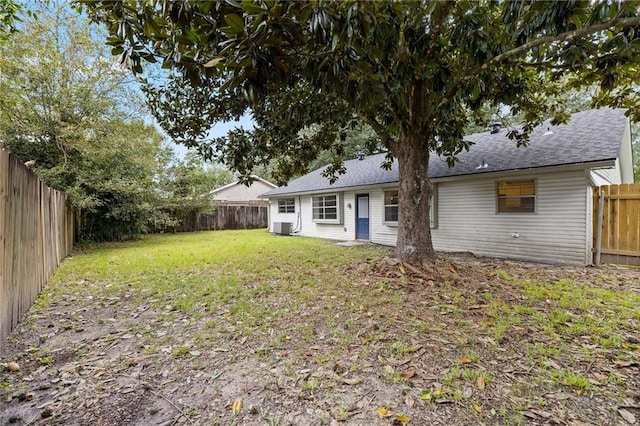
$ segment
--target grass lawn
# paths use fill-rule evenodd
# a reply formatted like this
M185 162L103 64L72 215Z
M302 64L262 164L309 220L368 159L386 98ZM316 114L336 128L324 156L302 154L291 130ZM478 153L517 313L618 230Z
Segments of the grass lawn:
M370 245L344 247L319 239L274 236L259 230L150 236L135 242L83 246L64 262L27 317L12 336L4 362L17 361L20 372L0 371L0 424L143 425L197 424L202 425L432 425L505 424L625 425L640 421L640 270L617 267L597 269L528 264L460 255L442 255L434 267L417 270L388 258L388 249Z

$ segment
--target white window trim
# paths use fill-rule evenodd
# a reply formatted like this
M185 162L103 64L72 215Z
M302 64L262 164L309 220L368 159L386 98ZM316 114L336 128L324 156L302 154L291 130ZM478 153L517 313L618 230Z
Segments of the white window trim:
M495 211L497 215L533 215L537 214L538 209L537 205L538 199L538 181L534 177L529 179L525 179L503 180L496 181L495 186ZM526 195L518 197L514 196L510 198L533 198L534 202L534 207L533 212L499 212L499 202L500 198L499 193L499 183L504 182L516 183L517 182L528 182L533 180L534 186L534 195Z
M391 207L395 205L389 203L389 205L385 204L386 200L386 193L389 192L395 191L399 191L399 189L397 188L388 188L383 190L383 195L382 193L383 199L383 213L382 211L383 224L388 226L397 227L398 225L398 221L390 221L386 220L386 211L387 207ZM398 203L396 206L400 205Z
M322 224L343 224L342 213L342 198L340 193L328 193L326 194L317 194L311 196L311 204L312 222ZM322 197L331 197L336 196L336 219L314 219L314 199Z
M278 214L290 214L295 213L296 208L295 205L295 198L280 198L282 199L278 199ZM287 212L289 211L281 211L281 207L291 207L289 206L293 206L293 211ZM285 201L291 201L291 204L288 204L281 206L280 203Z
M432 183L432 193L430 219L430 228L437 229L438 225L438 183ZM389 205L385 204L386 193L392 191L398 191L398 189L383 189L382 200L383 200L382 205L383 203L382 212L383 224L387 226L395 227L399 226L397 221L386 221L386 208L394 205Z

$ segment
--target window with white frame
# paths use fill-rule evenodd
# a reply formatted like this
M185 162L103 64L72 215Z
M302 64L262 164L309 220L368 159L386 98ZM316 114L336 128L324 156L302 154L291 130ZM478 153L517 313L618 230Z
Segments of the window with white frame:
M497 182L497 213L535 213L536 195L536 182L533 180L515 181L501 181Z
M384 223L391 226L397 225L399 215L398 212L398 189L390 190L384 191ZM431 228L437 228L437 184L432 184L432 194L430 206L430 224Z
M312 217L314 222L340 223L340 217L339 198L337 194L329 194L325 195L312 196Z
M388 224L397 224L398 220L398 189L392 190L384 191L384 222Z
M295 199L293 198L288 198L286 199L279 199L278 202L278 213L295 213Z

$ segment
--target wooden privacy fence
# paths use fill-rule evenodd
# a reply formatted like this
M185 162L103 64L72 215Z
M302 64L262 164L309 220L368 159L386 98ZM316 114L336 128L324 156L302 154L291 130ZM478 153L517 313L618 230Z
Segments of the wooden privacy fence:
M640 265L640 184L622 184L594 187L593 206L594 263L598 264L598 254L600 254L600 263L613 263L635 265Z
M268 224L268 207L264 205L218 205L212 213L200 213L189 215L177 231L190 232L212 230L248 229L267 228Z
M73 211L66 203L66 195L45 185L15 157L0 149L0 354L4 351L6 338L29 308L62 260L70 253L73 243Z

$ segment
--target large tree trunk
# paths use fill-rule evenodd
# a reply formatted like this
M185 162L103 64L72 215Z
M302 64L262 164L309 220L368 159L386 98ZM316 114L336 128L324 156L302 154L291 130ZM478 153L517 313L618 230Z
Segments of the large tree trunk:
M436 255L432 242L430 224L430 209L432 189L428 176L429 156L429 151L425 149L419 134L402 134L393 153L398 162L399 170L399 211L398 230L396 248L396 256L402 260L414 263L428 263L435 261Z

